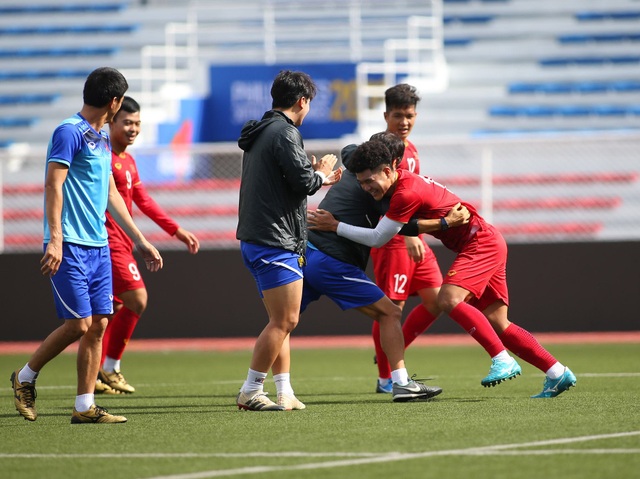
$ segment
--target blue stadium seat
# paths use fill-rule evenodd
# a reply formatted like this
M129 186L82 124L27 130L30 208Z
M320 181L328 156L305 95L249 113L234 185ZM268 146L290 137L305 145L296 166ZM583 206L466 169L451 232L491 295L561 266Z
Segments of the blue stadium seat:
M614 91L621 92L627 92L640 91L640 80L619 80L611 82L611 87Z
M33 117L0 117L0 127L5 128L9 128L28 127L33 125L37 122L37 118Z
M16 71L0 71L0 81L12 81L45 79L86 78L92 70L88 69L84 70L60 69L58 70L38 70Z
M574 34L560 35L557 39L559 43L566 44L602 42L617 42L640 41L640 33L608 33L586 34Z
M523 128L501 129L497 128L491 129L479 129L471 132L471 137L477 138L498 137L529 137L533 135L542 136L554 136L570 134L587 135L606 132L611 133L636 133L640 132L640 128L630 127L612 127L590 128L559 128Z
M543 82L545 83L533 84L514 84L509 87L509 93L536 93L557 94L572 93L572 87L570 83L556 82Z
M566 117L570 117L587 116L591 115L593 111L592 107L585 105L560 105L551 109L552 115L556 115Z
M583 12L579 12L575 14L575 18L580 21L591 21L614 20L640 20L640 11L615 11L603 12L585 11Z
M489 23L495 19L497 15L477 14L471 15L443 15L443 23L446 24L458 23L467 24L484 24Z
M550 117L554 116L563 117L602 116L608 117L613 116L617 116L636 115L640 113L640 104L632 105L606 104L598 104L594 105L501 105L491 106L489 109L490 116L499 117Z
M445 37L444 41L444 45L449 47L456 46L466 46L470 44L475 40L469 37L451 38Z
M13 105L28 104L51 103L58 99L61 96L58 94L18 94L16 95L0 95L0 105Z
M8 49L0 49L0 58L25 57L49 57L72 56L91 56L96 55L100 56L109 55L114 55L119 49L112 47L67 47L55 47L53 48L30 48Z
M0 15L20 14L36 14L59 13L104 12L114 12L123 10L127 8L129 2L105 3L100 3L94 4L87 2L85 3L68 3L57 5L24 5L0 6Z
M79 25L57 26L52 25L30 26L13 26L0 28L0 35L11 36L44 35L67 34L77 34L118 33L131 33L135 31L140 27L136 24L130 25Z
M479 0L483 3L508 3L511 1L509 0ZM471 3L472 0L443 0L443 3Z
M640 55L622 55L620 56L592 56L562 57L547 58L539 60L539 64L542 66L559 66L582 65L602 65L611 63L612 64L631 64L640 63Z
M538 93L547 94L572 94L576 93L583 94L597 93L616 92L620 93L627 92L635 92L640 91L640 80L614 80L612 81L590 81L568 82L540 82L536 83L526 82L515 82L508 85L508 92L511 94L534 94Z

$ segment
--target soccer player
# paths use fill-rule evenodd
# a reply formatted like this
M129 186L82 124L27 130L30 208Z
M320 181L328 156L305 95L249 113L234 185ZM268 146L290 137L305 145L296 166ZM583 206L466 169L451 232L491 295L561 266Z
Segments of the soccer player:
M110 393L113 388L116 392L131 393L135 392L135 388L128 383L121 372L121 358L139 319L146 308L148 296L144 282L133 254L133 244L122 228L116 223L111 215L107 212L106 221L112 265L114 304L115 315L109 322L103 340L102 365L96 383L96 392ZM149 195L140 179L136 162L126 150L128 146L132 145L140 132L141 121L139 104L132 98L125 96L121 108L109 123L109 131L112 148L111 166L116 187L125 201L129 214L133 216L133 203L167 233L184 243L191 254L196 254L199 249L199 241L195 235L179 226Z
M484 220L470 204L462 202L471 212L470 223L456 228L450 228L444 215L450 208L462 201L444 186L430 178L394 168L391 153L382 142L368 141L358 147L349 166L363 189L379 201L388 196L390 203L389 210L374 229L358 227L337 221L328 211L318 210L311 216L312 227L328 231L336 231L338 235L371 246L381 246L390 239L413 217L441 220L441 230L429 232L457 255L445 278L438 297L438 306L445 311L482 345L492 358L490 373L480 382L484 387L492 386L520 374L521 368L505 350L505 346L521 358L544 372L546 376L542 392L532 397L540 398L555 397L577 383L575 375L543 348L530 333L508 320L509 301L506 280L507 245L499 231Z
M276 361L283 346L288 347L288 335L297 325L302 294L304 257L307 239L306 205L308 195L312 195L324 185L331 185L340 180L342 169L332 170L337 161L336 155L325 155L318 162L314 156L310 162L304 150L299 128L310 109L310 104L317 91L315 83L306 73L284 70L277 75L271 87L272 109L264 114L260 121L250 120L243 126L238 144L244 152L243 156L239 203L239 218L236 236L239 240L244 263L254 277L270 321L257 338L246 380L238 393L236 401L240 409L256 411L281 411L289 408L287 395L278 394L278 405L269 399L263 389L263 384L270 368L276 381L286 381L286 377L278 374L288 374L288 358Z
M441 313L437 303L437 298L443 279L435 255L422 236L406 236L398 235L379 248L372 248L371 252L375 281L388 298L402 309L409 296L417 294L422 302L410 311L402 327L406 347L429 327ZM415 87L407 84L399 84L385 90L385 107L384 118L387 126L386 132L393 133L401 138L405 144L404 153L396 167L420 174L420 162L416 146L408 138L417 119L416 107L420 99ZM389 363L380 342L380 324L374 321L372 331L376 356L375 361L378 368L377 393L392 393L391 371Z
M44 255L41 260L41 272L50 277L57 314L64 322L42 342L24 367L13 372L11 376L15 407L26 420L33 421L37 419L35 382L42 368L75 341L79 340L77 363L77 395L70 423L126 423L126 417L111 414L94 402L94 387L100 364L102 338L112 309L112 276L105 217L107 208L141 252L150 271L158 271L163 265L162 258L154 246L149 243L135 225L115 185L111 171L111 158L109 135L101 128L111 120L120 108L128 85L122 74L113 68L102 67L95 70L87 77L83 92L83 106L80 112L65 120L55 129L48 146L45 179Z
M305 311L309 303L325 295L334 301L342 310L355 309L366 315L379 324L381 341L391 363L392 391L394 402L403 402L418 398L431 398L441 393L442 389L436 386L428 386L409 378L404 361L404 343L401 326L401 309L391 301L377 285L366 276L365 272L370 252L370 247L339 236L334 232L310 230L307 248L307 264L304 269L304 285L301 312ZM384 213L384 204L376 201L361 189L354 174L346 171L339 183L331 187L318 207L329 212L343 221L363 227L373 228ZM446 216L452 227L462 224L469 218L466 209L453 208ZM342 164L347 165L355 145L349 145L342 150ZM402 233L418 235L417 224L404 226ZM431 228L440 228L439 220L431 222ZM397 158L402 159L402 151Z

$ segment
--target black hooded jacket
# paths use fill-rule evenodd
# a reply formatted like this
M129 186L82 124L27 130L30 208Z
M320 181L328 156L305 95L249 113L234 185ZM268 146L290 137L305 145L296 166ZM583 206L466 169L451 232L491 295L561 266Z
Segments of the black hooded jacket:
M270 110L264 114L260 121L250 120L243 127L237 144L244 152L243 157L239 204L239 218L236 236L239 240L255 244L280 248L301 254L305 252L307 237L307 196L315 193L322 185L322 178L315 173L305 152L301 134L290 119L282 111Z

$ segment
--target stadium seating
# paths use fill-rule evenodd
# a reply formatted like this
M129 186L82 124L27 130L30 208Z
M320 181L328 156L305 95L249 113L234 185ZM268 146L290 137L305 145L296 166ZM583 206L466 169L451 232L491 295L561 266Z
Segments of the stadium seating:
M579 0L556 2L551 0L494 2L456 1L444 1L445 52L450 72L450 88L445 94L429 96L421 109L421 122L415 127L425 136L451 135L496 136L503 132L505 136L594 131L640 131L640 122L635 108L623 106L640 104L640 57L638 53L640 18L637 2L630 0L613 0L605 4ZM546 119L550 114L557 119L550 125ZM518 117L517 126L506 120ZM542 94L540 108L534 107ZM527 95L536 95L533 102ZM588 124L580 120L589 117Z
M427 137L443 135L481 135L486 131L513 133L512 125L504 125L503 117L494 115L493 108L503 106L527 106L519 97L525 93L553 93L557 98L543 104L571 105L572 100L561 96L590 93L596 105L638 104L639 58L638 52L640 11L634 0L612 0L603 8L585 0L510 0L444 0L445 52L450 72L450 89L442 95L430 95L421 106L421 118L415 133ZM0 36L3 40L0 56L0 95L21 92L62 95L59 102L42 114L40 127L52 128L60 116L66 98L75 97L83 77L96 66L107 63L115 65L129 74L132 94L139 94L141 87L141 50L148 45L164 45L165 27L172 22L187 22L188 0L138 2L118 0L97 4L76 1L39 0L34 4L0 5ZM223 63L263 63L265 38L263 2L252 0L235 5L213 0L198 11L199 56L204 61ZM274 5L279 6L278 59L299 62L301 57L318 61L351 61L353 53L349 48L349 25L330 9L283 0L277 0ZM362 8L362 59L375 61L382 58L382 43L395 31L405 31L407 14L421 14L420 1L408 1L396 6L377 4L375 8ZM633 115L617 115L619 122L611 122L601 113L594 116L586 127L596 130L640 130L640 119ZM539 115L522 115L529 120L517 129L524 132L545 131L550 128ZM27 127L0 133L0 141L29 141L33 131ZM554 125L558 132L585 130L585 126L575 123L576 115L564 114L564 124ZM313 11L313 22L300 24L299 13ZM524 83L541 84L527 90ZM10 114L0 110L0 116Z
M640 131L640 34L640 11L636 0L611 0L596 7L588 0L444 0L445 54L449 64L450 88L444 94L423 96L413 137L417 140L447 136L479 139L509 137L584 135L612 131L625 133ZM93 68L107 64L119 67L128 77L132 97L141 94L141 53L144 47L165 45L167 25L186 21L190 0L148 0L144 2L109 0L98 4L69 0L36 0L36 5L0 5L0 149L43 138L42 131L52 131L62 117L77 107L83 79ZM546 237L551 233L573 238L593 238L607 231L606 215L628 215L629 199L640 180L620 166L610 170L604 155L596 170L580 175L571 172L537 175L522 171L536 160L513 159L512 171L494 177L496 222L508 237ZM262 0L231 3L211 0L199 14L198 55L203 63L237 64L265 62ZM161 204L210 245L232 244L237 204L237 179L148 185ZM278 61L297 63L304 61L353 61L349 45L349 26L318 2L273 1L285 7L280 19ZM38 249L41 240L42 186L30 180L18 186L5 184L4 227L15 226L5 239L5 245L30 245ZM418 2L377 2L375 9L363 9L361 59L382 60L382 43L393 34L406 30L406 16L421 13ZM468 197L477 202L478 175L453 176L449 173L436 176L455 189L476 188ZM550 212L568 209L577 216L565 223L547 221ZM193 199L193 192L218 194L225 199L220 203L203 203ZM313 23L301 23L296 14L311 8L316 15ZM150 237L164 246L168 238L162 233ZM15 205L11 197L27 197L26 205ZM602 185L622 188L622 193L601 190ZM223 224L212 227L215 219L223 218Z

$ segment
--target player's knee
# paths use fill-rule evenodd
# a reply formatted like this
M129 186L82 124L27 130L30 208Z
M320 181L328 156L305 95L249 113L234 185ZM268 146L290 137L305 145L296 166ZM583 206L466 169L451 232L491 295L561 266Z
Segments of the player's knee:
M135 300L128 309L129 309L137 315L140 317L145 310L147 306L147 303L146 298L144 301L140 300Z
M63 331L66 336L74 340L78 339L87 333L89 329L89 322L85 320L85 319L73 320L66 320L64 326Z
M446 294L441 293L438 297L437 302L437 306L441 311L450 312L463 300L452 295Z
M284 324L284 329L289 333L293 331L297 326L298 325L299 317L297 314L295 317L291 317L287 319Z
M392 303L391 303L388 308L381 312L376 319L378 323L382 324L386 322L396 322L400 323L402 318L402 309L398 306Z

